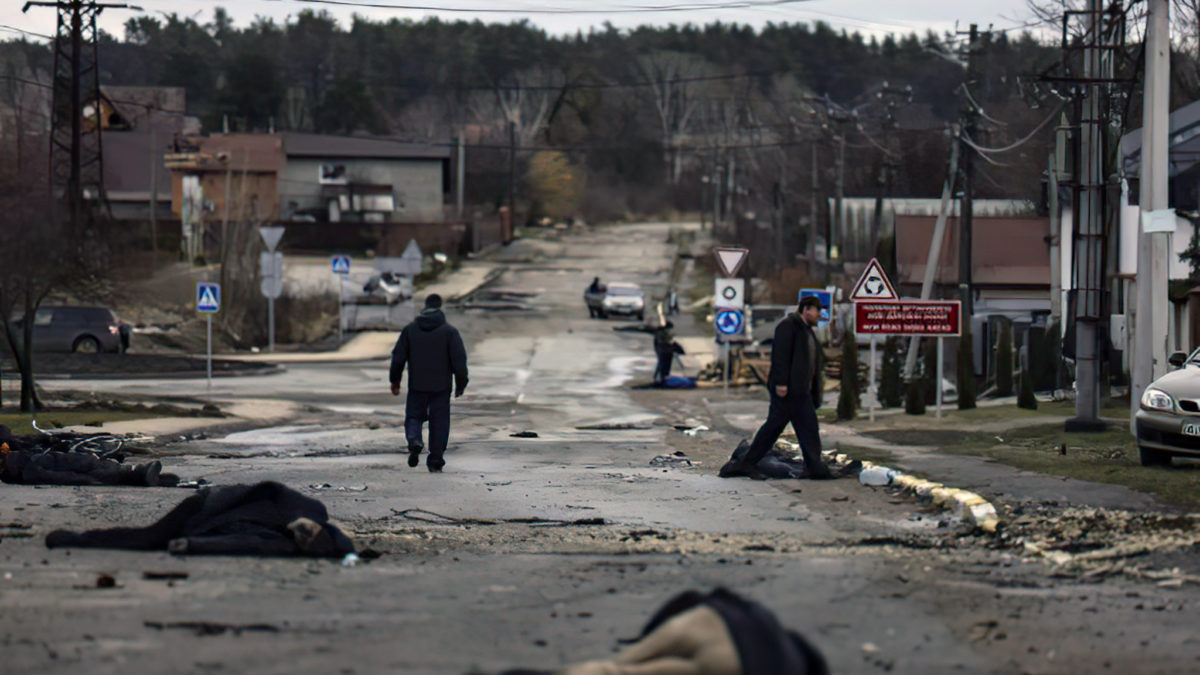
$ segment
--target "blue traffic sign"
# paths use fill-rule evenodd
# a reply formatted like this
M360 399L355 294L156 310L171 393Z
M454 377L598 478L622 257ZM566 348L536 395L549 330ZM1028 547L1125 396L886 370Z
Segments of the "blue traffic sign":
M740 335L744 329L744 316L741 310L731 309L721 309L716 315L714 322L717 332L726 336Z
M351 257L344 255L335 255L331 257L331 263L333 274L346 275L350 274L351 262Z
M196 286L196 311L200 313L216 313L220 311L221 303L221 289L220 284L209 282L198 282Z
M830 322L831 318L832 292L822 289L801 289L798 294L798 302L803 300L806 297L817 297L821 304L818 326L825 326Z

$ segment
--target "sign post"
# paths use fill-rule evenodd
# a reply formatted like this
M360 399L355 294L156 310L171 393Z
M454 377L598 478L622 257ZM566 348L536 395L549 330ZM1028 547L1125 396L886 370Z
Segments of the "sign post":
M206 315L206 366L207 386L210 390L212 386L212 315L220 311L221 301L221 284L209 282L197 282L196 289L196 312Z
M854 303L854 330L856 334L868 334L871 340L870 391L875 393L875 350L877 335L928 336L937 338L936 388L937 418L941 418L943 395L942 390L944 337L961 335L961 301L905 300L898 297L890 281L876 260L872 260L855 286L850 298ZM871 396L870 413L873 422L876 396Z
M349 276L351 265L351 258L346 255L335 255L331 257L331 266L334 276L338 299L338 344L342 344L343 336L344 313L343 294L343 290L344 280Z
M718 265L725 276L715 279L714 290L714 325L719 341L724 343L724 368L723 387L727 396L731 372L731 342L733 338L744 335L746 330L745 297L745 279L735 278L750 251L743 248L715 248L714 252Z
M268 250L260 256L260 264L262 280L261 285L261 291L268 301L268 351L273 353L275 345L275 327L274 308L275 300L282 294L282 253L275 251L285 231L283 226L261 226L258 231Z

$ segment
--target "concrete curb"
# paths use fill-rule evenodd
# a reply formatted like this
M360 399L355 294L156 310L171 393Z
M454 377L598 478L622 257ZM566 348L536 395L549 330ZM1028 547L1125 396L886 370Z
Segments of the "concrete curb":
M862 461L863 469L878 468L890 472L892 479L889 485L895 487L924 501L929 501L945 510L952 511L963 520L988 533L994 533L1001 522L993 505L976 493L961 489L948 487L939 483L900 472L890 468L867 461ZM834 457L840 463L850 462L852 458L844 454L838 454Z
M36 374L36 380L126 380L149 379L184 379L188 380L205 379L207 375L206 370L191 370L187 371L132 373L58 373ZM272 364L271 366L252 369L243 369L220 371L214 370L212 374L213 379L223 378L261 376L280 374L288 370L285 366L278 364Z
M468 298L480 289L493 282L508 270L508 266L500 265L488 272L485 276L483 281L466 291L458 293L445 299L447 303L458 303Z

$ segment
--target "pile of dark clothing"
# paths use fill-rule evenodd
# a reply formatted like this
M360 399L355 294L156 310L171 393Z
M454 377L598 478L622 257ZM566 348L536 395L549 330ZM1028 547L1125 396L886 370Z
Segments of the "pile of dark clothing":
M688 591L673 598L655 613L643 630L638 641L609 660L576 664L559 671L559 675L601 675L618 672L635 672L646 675L672 675L680 673L707 673L713 675L822 675L830 671L822 654L800 635L783 627L775 615L766 607L724 589L718 589L710 593ZM550 675L549 671L523 669L506 671L505 675Z
M781 450L776 446L769 449L763 458L753 465L752 470L747 470L743 462L750 448L750 442L744 438L733 452L729 461L721 470L719 476L725 478L743 476L758 480L767 479L803 479L811 477L804 461L795 458L790 454ZM863 468L860 460L854 460L843 466L829 465L829 474L820 476L824 479L855 475Z
M107 434L44 434L36 436L14 436L8 426L0 425L0 481L16 484L166 486L178 485L180 479L173 474L163 473L161 462L154 461L137 465L125 464L124 442Z
M326 508L321 502L276 482L262 482L257 484L204 488L184 500L159 520L148 527L99 529L81 532L58 530L46 536L46 545L50 548L95 548L141 550L166 550L176 554L235 554L340 556L354 552L354 543L338 528L329 522Z

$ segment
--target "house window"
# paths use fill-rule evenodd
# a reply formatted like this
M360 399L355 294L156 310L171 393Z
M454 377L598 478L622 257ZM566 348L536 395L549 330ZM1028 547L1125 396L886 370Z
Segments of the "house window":
M395 210L395 201L393 195L389 194L355 194L353 197L353 210L357 212L374 212L389 213Z
M319 168L319 183L323 185L345 185L349 182L345 164L321 164Z

